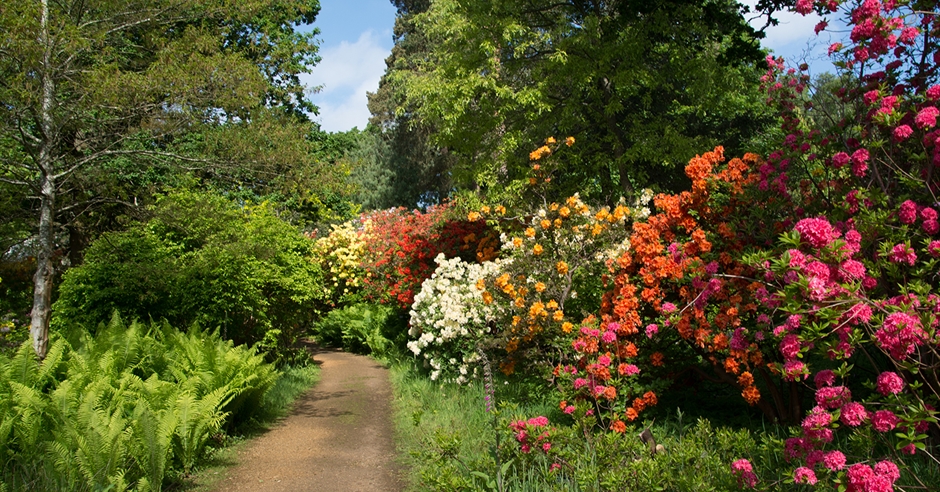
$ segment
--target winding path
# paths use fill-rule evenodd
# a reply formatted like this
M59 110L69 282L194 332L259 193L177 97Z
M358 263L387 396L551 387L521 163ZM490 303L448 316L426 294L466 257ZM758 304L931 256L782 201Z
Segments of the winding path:
M237 459L238 465L228 470L216 486L216 491L315 492L398 492L405 488L397 465L391 416L391 392L386 368L366 357L332 350L314 349L314 360L321 365L320 381L297 401L291 414L240 452Z

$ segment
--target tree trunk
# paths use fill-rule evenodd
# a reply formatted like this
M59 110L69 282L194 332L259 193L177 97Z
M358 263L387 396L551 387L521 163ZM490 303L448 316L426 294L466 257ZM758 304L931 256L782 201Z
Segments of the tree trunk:
M54 148L56 131L53 120L54 90L52 75L52 47L49 30L49 13L48 0L42 0L40 41L44 50L41 76L42 84L42 95L40 121L41 132L38 156L38 164L40 171L40 192L41 198L38 237L37 269L34 278L34 297L30 323L30 332L34 349L40 360L44 359L48 350L49 327L51 312L51 295L53 284L54 219L55 201Z

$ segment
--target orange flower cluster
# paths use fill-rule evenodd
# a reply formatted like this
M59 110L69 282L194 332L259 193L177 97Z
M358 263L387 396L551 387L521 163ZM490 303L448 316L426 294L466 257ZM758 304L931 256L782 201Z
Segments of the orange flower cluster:
M660 194L653 199L659 212L643 222L634 222L630 239L631 248L609 265L613 276L610 289L603 298L602 313L605 321L621 323L636 333L647 319L669 319L668 324L690 347L715 365L717 369L731 375L740 375L736 381L745 391L741 394L753 405L761 398L750 371L761 364L762 355L755 343L746 348L731 349L729 334L742 325L743 319L756 311L756 304L751 301L755 287L745 278L749 271L728 252L741 251L745 246L734 228L735 209L744 203L740 194L759 177L749 171L757 166L760 160L752 153L724 164L723 148L718 147L713 151L693 158L686 168L686 174L692 181L691 190L673 195ZM654 367L663 366L665 356L657 352L649 358Z

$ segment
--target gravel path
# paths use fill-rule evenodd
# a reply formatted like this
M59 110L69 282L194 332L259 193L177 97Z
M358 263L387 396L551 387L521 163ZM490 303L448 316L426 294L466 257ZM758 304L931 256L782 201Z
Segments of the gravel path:
M396 462L390 402L391 392L386 368L366 357L337 351L317 349L313 357L321 366L320 382L298 400L290 415L239 453L238 465L228 470L216 487L216 491L325 492L372 492L399 491L404 488Z

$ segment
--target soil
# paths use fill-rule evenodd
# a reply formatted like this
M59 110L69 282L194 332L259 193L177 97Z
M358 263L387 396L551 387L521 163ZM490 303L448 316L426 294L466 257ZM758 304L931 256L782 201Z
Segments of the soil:
M241 449L237 458L238 465L225 471L215 487L215 491L316 492L397 492L403 490L402 470L397 463L391 415L391 393L387 369L368 357L333 350L314 348L314 360L321 366L320 381L297 401L291 413L269 431Z

